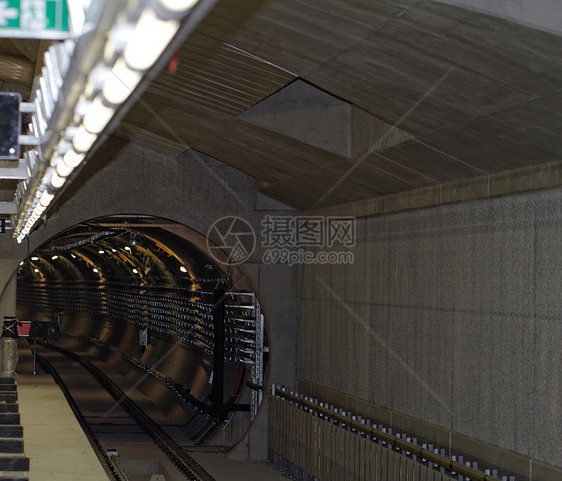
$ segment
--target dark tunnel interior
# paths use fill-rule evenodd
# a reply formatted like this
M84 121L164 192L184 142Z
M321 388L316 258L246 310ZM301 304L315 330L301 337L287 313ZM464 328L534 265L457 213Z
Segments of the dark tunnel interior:
M34 251L19 265L17 285L17 317L22 321L48 322L59 326L60 334L56 339L39 339L42 345L90 359L102 370L119 373L161 411L153 416L162 418L169 432L187 444L233 446L247 430L261 403L261 394L254 389L263 384L268 350L263 318L257 298L238 268L228 268L204 253L200 235L174 222L147 216L114 216L81 223L59 234ZM256 362L258 341L262 345L259 369Z

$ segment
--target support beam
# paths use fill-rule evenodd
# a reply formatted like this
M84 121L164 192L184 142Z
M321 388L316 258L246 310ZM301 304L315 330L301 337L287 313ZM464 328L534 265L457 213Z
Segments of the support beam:
M0 215L13 215L17 214L17 208L15 202L0 202Z
M25 159L21 159L18 161L0 161L0 179L21 180L25 180L29 178L29 174L27 162Z

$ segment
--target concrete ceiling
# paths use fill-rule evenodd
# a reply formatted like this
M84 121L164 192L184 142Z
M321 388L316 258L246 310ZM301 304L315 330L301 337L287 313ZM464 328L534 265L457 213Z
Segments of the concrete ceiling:
M562 38L554 34L477 11L427 0L372 1L358 0L221 0L179 52L177 72L163 71L124 120L116 135L177 153L192 148L223 161L260 180L262 192L297 208L308 209L365 199L560 160L562 116ZM329 110L319 108L301 135L296 137L248 116L262 101L276 102L297 80L334 99ZM348 150L321 148L315 140L318 130L334 121L351 138ZM287 121L298 116L299 111L286 111ZM19 58L29 71L20 47ZM347 107L349 116L340 115ZM340 114L333 115L335 104Z
M40 41L36 40L16 40L0 38L0 91L19 92L28 100L35 72L35 68Z
M475 11L430 1L289 0L221 1L179 52L180 67L174 76L164 71L125 120L125 128L135 140L166 142L178 151L188 146L217 158L263 181L263 192L296 207L307 208L330 205L558 160L562 145L559 131L562 124L562 39L555 35ZM373 137L371 148L343 156L244 121L239 114L298 78L408 134L403 141L388 147Z

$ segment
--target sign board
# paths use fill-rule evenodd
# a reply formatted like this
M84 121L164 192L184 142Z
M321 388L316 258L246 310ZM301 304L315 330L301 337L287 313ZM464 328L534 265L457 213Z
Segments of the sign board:
M21 132L21 115L19 110L22 99L21 95L16 93L0 93L0 160L18 160L20 156L19 136Z
M31 324L31 321L20 321L17 327L17 330L18 336L27 337L29 337L30 328Z
M66 0L0 0L0 37L17 38L62 39L71 37L68 5Z

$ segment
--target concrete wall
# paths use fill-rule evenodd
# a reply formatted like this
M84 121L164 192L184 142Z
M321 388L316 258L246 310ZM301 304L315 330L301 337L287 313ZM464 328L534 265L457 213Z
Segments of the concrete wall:
M15 309L16 305L15 298L15 288L16 272L18 265L27 253L27 247L26 243L19 245L14 240L11 235L11 231L7 231L6 233L0 236L0 321L5 316L15 315Z
M19 245L11 238L11 231L7 231L4 235L0 235L0 334L3 324L3 320L4 316L12 316L16 314L16 272L19 264L26 254L26 244ZM3 341L0 341L0 372L2 371L3 345Z
M177 158L132 143L110 140L99 152L71 186L55 214L31 236L31 251L59 232L78 223L97 217L118 214L139 214L159 216L184 224L205 235L214 222L223 216L235 215L245 219L253 226L259 244L262 217L270 213L290 215L295 211L255 210L256 192L254 179L220 162L201 154L189 151ZM271 349L270 382L286 383L296 387L297 373L298 269L281 265L261 265L261 249L258 248L252 257L241 268L259 297L267 323ZM243 441L237 455L241 457L266 458L267 413L263 410L249 435L251 439Z
M562 317L560 295L562 288L562 189L358 219L358 234L354 265L307 265L304 270L299 357L301 385L319 385L432 423L458 433L562 467L562 349Z
M472 10L480 11L489 15L495 16L556 34L562 34L562 14L557 0L506 0L499 2L495 0L432 0L441 3L445 3L462 7Z

